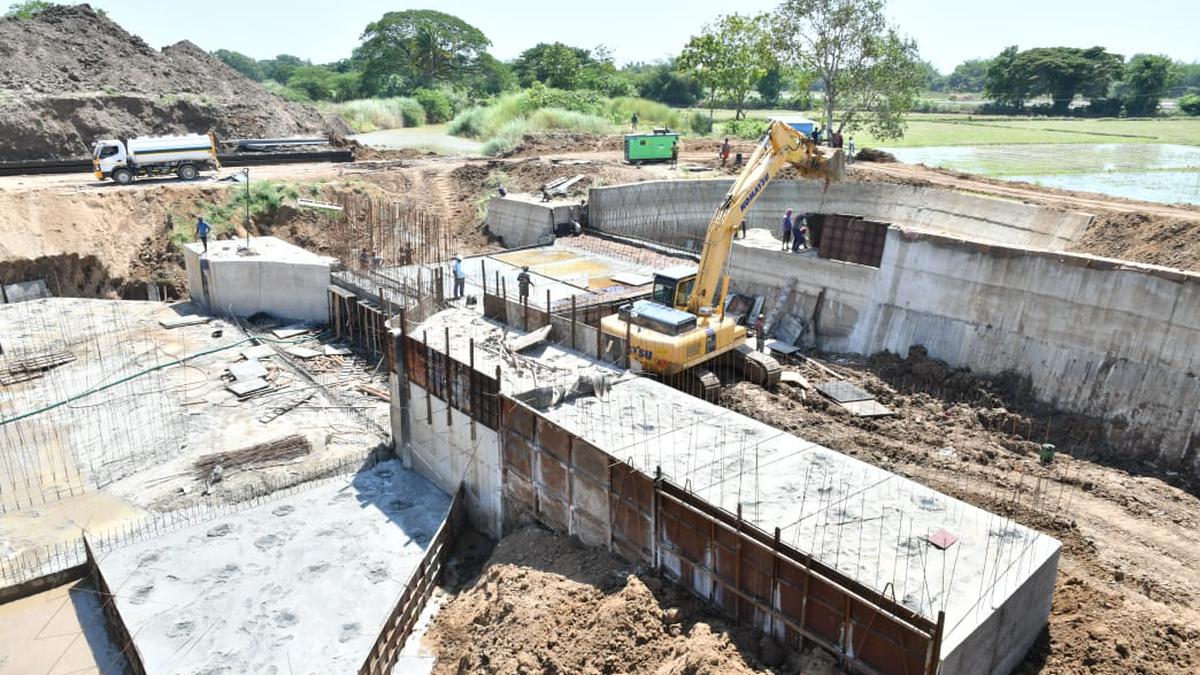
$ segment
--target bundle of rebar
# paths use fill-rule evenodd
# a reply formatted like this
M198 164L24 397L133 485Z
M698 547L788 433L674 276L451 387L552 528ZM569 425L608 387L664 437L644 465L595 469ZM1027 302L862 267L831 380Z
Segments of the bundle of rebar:
M310 441L303 435L293 434L270 441L231 451L202 456L193 463L194 473L197 478L203 480L210 476L215 468L219 466L227 473L231 469L249 468L289 460L309 454L312 449Z

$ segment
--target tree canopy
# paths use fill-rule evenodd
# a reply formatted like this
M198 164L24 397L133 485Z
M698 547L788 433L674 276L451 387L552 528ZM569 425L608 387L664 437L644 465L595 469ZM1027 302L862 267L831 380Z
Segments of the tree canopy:
M408 10L387 13L379 20L368 24L362 36L363 41L354 56L363 63L363 85L372 93L391 94L422 87L431 87L454 78L463 77L478 66L479 58L491 43L482 31L454 16L434 10Z
M971 59L959 64L947 78L947 90L956 91L978 93L983 91L986 83L987 71L992 59Z
M724 93L735 106L735 117L739 119L743 116L747 96L775 62L765 16L747 16L731 14L719 18L715 23L706 25L701 35L692 37L684 49L678 61L679 66L692 74L710 93L709 101L710 113L718 94Z
M223 49L219 49L212 53L217 58L235 70L247 77L255 81L262 81L265 77L259 61L239 52Z
M1128 115L1152 115L1158 111L1161 100L1177 78L1177 73L1171 58L1161 55L1139 54L1133 57L1125 68L1125 74L1122 90L1125 108Z
M1085 49L1065 47L1048 47L1017 51L1016 45L1006 49L994 60L988 69L986 91L995 101L1021 109L1029 98L1040 95L1049 96L1052 100L1052 112L1059 115L1068 113L1072 101L1079 94L1096 100L1106 98L1111 84L1122 76L1123 56L1107 52L1102 46Z
M914 107L923 79L915 42L902 38L885 20L882 0L785 0L775 18L775 34L798 36L782 44L780 52L784 61L814 73L824 92L824 120L826 128L835 128L835 112L841 115L836 127L837 132L868 128L878 138L896 138L904 133L903 113Z

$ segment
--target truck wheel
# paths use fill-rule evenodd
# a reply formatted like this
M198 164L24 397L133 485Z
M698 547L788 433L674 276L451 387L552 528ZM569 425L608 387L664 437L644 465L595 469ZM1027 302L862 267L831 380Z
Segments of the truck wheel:
M198 172L195 166L191 164L184 164L178 168L177 173L180 179L187 181L193 180L197 177Z
M130 170L123 168L118 168L113 171L111 175L113 180L120 185L128 185L132 183L134 178L133 174Z

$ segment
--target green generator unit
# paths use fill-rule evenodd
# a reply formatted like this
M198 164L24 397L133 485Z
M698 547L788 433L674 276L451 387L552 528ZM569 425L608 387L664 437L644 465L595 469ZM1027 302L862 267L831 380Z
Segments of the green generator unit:
M679 141L680 134L672 132L668 129L654 129L652 133L628 134L624 136L624 157L627 162L636 163L658 161L670 161L673 150Z

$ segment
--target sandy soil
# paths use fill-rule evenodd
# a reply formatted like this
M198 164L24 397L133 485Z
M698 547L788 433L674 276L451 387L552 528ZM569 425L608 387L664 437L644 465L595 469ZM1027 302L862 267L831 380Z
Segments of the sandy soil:
M982 380L916 356L906 360L890 357L830 363L835 369L897 412L895 417L870 420L851 416L815 392L782 384L774 394L744 382L723 389L723 405L813 441L913 479L992 512L1010 515L1018 522L1056 537L1064 543L1050 624L1021 667L1025 673L1148 673L1183 674L1200 672L1200 602L1200 487L1169 475L1154 476L1147 467L1129 472L1084 458L1096 454L1087 437L1058 418L1033 408L1004 383ZM1039 463L1037 450L1045 440L1056 443L1061 452L1048 467ZM813 385L831 378L816 367L785 366L802 373Z
M756 673L807 673L818 675L837 673L833 658L823 651L790 656L774 642L728 624L718 616L708 613L702 603L685 591L600 550L586 548L566 538L531 526L501 540L479 574L452 592L455 597L438 612L425 638L426 645L439 657L433 671L437 675L476 673L531 675L537 673L692 675L738 675Z

